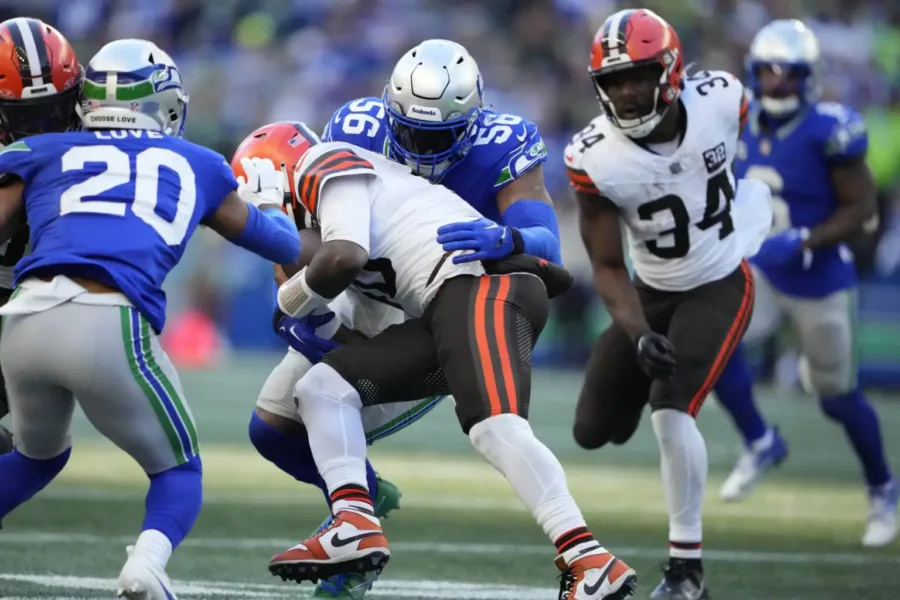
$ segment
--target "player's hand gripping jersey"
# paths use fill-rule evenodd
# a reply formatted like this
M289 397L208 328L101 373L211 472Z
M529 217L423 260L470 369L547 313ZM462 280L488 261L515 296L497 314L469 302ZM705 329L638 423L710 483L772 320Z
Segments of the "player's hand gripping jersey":
M455 265L435 240L435 233L440 226L450 222L480 219L481 215L471 206L442 186L432 184L423 178L409 177L410 169L375 153L341 142L314 144L295 170L294 177L298 197L314 220L320 223L323 243L334 240L350 241L367 250L370 257L363 274L352 284L356 291L366 297L402 310L411 317L420 317L445 280L461 274L482 275L485 271L480 261ZM358 195L360 179L364 183L366 193Z
M547 161L546 148L535 124L518 116L485 110L476 119L472 136L472 146L460 163L445 174L439 183L457 194L474 207L484 216L495 221L501 221L496 200L497 192L529 170ZM323 141L336 141L347 142L382 155L395 161L400 160L392 154L387 131L389 124L381 98L371 97L351 101L336 111L326 126L323 135Z
M771 233L777 233L790 228L812 228L828 220L839 207L829 171L831 164L860 158L867 152L868 138L865 123L859 114L851 108L831 102L818 102L769 134L763 133L759 125L759 106L752 105L748 125L741 139L734 171L738 177L761 180L771 188L771 201L775 218ZM851 252L845 244L812 249L810 258L798 253L796 259L782 266L759 266L778 290L794 296L819 297L856 285L856 274Z
M632 140L616 129L605 115L595 118L565 149L565 161L571 183L576 190L606 196L620 209L635 270L642 281L653 288L675 291L687 290L729 276L762 239L761 233L768 227L766 208L761 215L752 216L753 211L732 211L737 192L731 166L736 154L740 129L748 114L748 105L742 84L731 74L720 71L702 71L686 79L681 98L687 117L686 131L680 145L672 152L659 153ZM749 214L753 223L740 222Z

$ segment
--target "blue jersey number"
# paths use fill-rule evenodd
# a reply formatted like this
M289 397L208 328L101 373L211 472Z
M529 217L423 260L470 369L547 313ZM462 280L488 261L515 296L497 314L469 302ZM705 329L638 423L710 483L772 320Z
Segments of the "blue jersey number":
M196 188L194 171L186 158L168 149L154 147L146 149L136 156L134 198L131 208L133 214L152 227L169 246L180 245L186 236L196 204ZM83 170L87 163L102 163L107 167L104 171L72 186L63 193L60 200L60 214L79 213L89 213L125 216L127 208L125 203L100 200L83 200L87 197L96 197L118 186L128 184L132 179L129 155L115 146L101 145L99 146L73 147L62 156L62 172ZM157 214L159 173L162 166L176 173L181 184L174 220L170 222Z
M348 104L348 108L351 113L344 116L341 120L341 125L343 133L350 135L358 135L364 132L369 137L375 137L380 127L380 123L384 116L384 108L383 104L380 100L372 99L359 99ZM374 116L371 114L373 109L377 107L377 111Z
M476 126L473 133L476 137L474 144L475 146L484 145L492 143L501 144L505 143L510 138L513 133L513 127L522 124L522 118L512 115L501 114L485 116L481 127ZM527 132L523 126L523 132L519 137L519 142L524 141L527 134Z

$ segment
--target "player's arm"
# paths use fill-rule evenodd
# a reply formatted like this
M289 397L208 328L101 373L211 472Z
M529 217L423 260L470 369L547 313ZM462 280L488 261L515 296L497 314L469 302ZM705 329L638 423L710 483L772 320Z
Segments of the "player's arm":
M15 234L24 222L25 209L23 200L24 182L17 177L5 173L0 182L0 244L5 243Z
M834 133L825 151L829 161L828 170L838 207L828 220L810 229L809 235L804 243L804 247L813 249L846 241L863 231L866 225L878 212L876 181L866 161L866 153L868 141L862 120L858 115Z
M513 243L512 254L528 254L540 257L557 264L562 264L558 223L552 200L546 188L542 164L537 164L499 191L496 196L497 206L504 225L510 227Z
M618 207L609 199L599 194L577 190L575 193L578 206L580 235L592 265L594 284L613 320L635 341L644 333L650 330L626 264L621 233Z
M348 287L359 276L369 259L370 201L367 177L358 176L342 176L323 183L316 200L304 200L321 225L322 245L315 253L308 266L302 269L279 288L278 295L279 308L286 314L296 316L304 315L325 305Z

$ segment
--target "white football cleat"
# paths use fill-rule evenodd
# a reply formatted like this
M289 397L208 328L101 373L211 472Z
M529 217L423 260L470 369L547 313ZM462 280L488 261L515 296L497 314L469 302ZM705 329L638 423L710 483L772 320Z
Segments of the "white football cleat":
M150 560L142 555L133 552L135 546L128 546L126 550L128 558L119 576L117 583L117 597L132 600L177 600L167 574Z
M720 496L722 500L728 502L741 500L748 496L759 481L768 471L782 462L787 456L787 445L778 433L777 428L770 428L764 436L752 444L750 448L744 448L735 467L723 484L720 490Z
M898 501L900 501L900 485L895 479L877 488L869 488L869 515L866 530L862 540L863 547L882 547L891 544L898 535Z

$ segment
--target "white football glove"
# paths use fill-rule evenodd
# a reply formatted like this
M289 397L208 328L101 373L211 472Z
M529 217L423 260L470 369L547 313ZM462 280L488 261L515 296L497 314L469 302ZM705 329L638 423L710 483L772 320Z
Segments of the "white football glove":
M277 169L271 160L264 158L241 158L241 165L246 175L246 180L243 176L236 178L239 184L237 192L240 198L248 203L258 207L262 204L271 204L282 206L284 201L286 175Z

